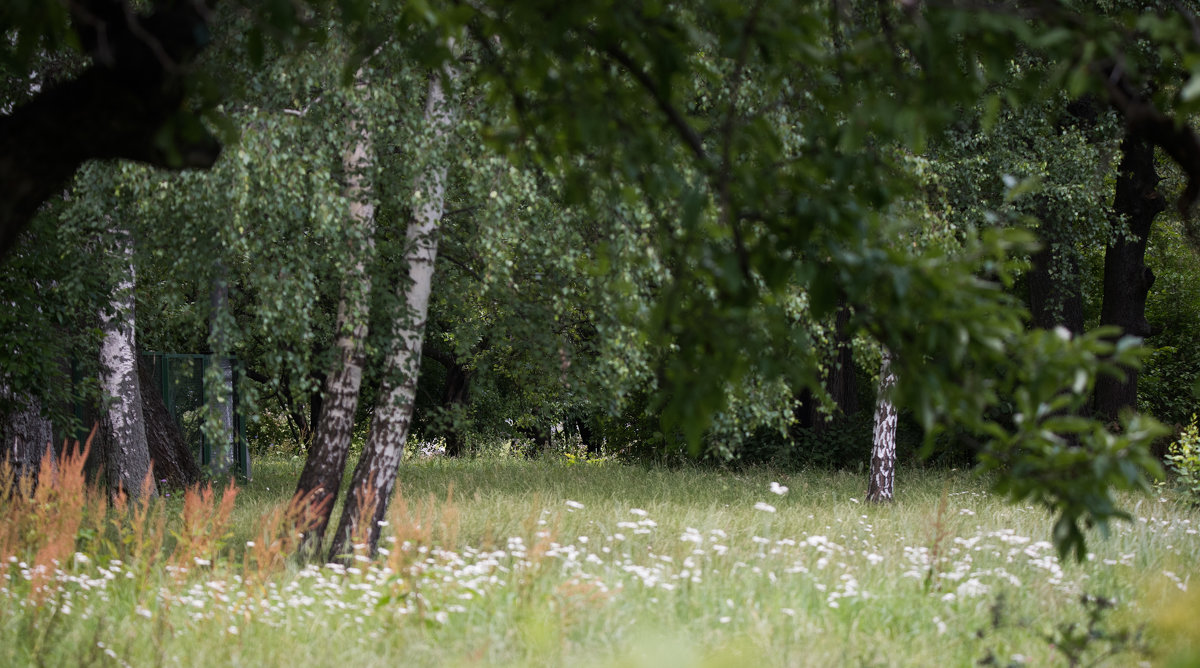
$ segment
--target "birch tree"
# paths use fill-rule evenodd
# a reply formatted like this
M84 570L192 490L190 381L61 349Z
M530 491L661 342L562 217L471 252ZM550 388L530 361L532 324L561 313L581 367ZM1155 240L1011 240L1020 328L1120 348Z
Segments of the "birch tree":
M151 466L141 400L136 354L135 332L133 244L130 233L122 228L111 231L113 255L118 259L120 274L107 307L100 312L101 327L104 333L100 354L100 384L108 402L100 421L105 467L109 488L112 493L123 491L131 497L138 497L145 491L154 494L153 480L149 477ZM148 480L151 487L142 490Z
M896 450L897 410L892 401L891 393L896 383L896 377L892 367L892 353L885 347L882 357L874 419L873 444L867 500L873 502L889 502L893 499Z
M437 247L437 232L443 216L448 164L439 157L448 141L456 116L456 109L447 92L448 84L453 85L454 73L448 67L431 75L424 119L430 138L428 166L415 178L416 206L406 232L407 281L398 288L406 312L394 320L381 389L364 450L355 471L330 553L333 559L349 553L352 540L366 540L372 552L379 538L379 525L394 487L411 422Z
M369 176L374 164L374 155L365 113L360 111L349 116L350 134L358 139L344 154L343 163L347 175L346 196L350 201L351 251L339 298L334 344L337 358L325 378L320 411L312 446L297 485L296 495L309 495L309 507L315 521L304 541L309 550L319 548L332 511L332 501L338 494L351 441L363 372L372 279L369 269L375 254L375 208ZM355 88L361 92L367 89L364 72L359 71Z

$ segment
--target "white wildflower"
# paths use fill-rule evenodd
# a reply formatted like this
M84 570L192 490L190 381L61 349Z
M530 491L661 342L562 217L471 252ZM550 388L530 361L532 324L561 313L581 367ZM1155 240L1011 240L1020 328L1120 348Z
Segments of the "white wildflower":
M937 629L938 634L941 635L945 634L947 630L947 625L940 617L936 616L932 619Z
M776 513L776 508L769 504L763 502L759 502L755 504L754 509L765 512L772 513Z

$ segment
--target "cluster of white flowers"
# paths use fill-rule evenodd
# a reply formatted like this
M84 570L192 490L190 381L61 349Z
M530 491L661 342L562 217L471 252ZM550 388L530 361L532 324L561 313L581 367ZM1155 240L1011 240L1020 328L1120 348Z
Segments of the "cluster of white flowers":
M166 608L189 623L221 629L230 635L250 634L253 623L279 627L298 616L315 624L353 625L378 615L444 624L467 612L470 603L538 577L551 577L612 599L631 591L649 592L654 601L699 587L719 587L732 580L800 592L795 600L779 601L773 613L792 618L815 604L850 614L880 584L926 591L941 614L929 620L940 635L961 606L979 606L977 599L1011 587L1033 586L1078 595L1083 589L1083 576L1061 564L1051 544L1010 529L964 531L926 544L909 544L898 534L885 534L882 518L878 535L869 515L846 511L824 523L809 514L808 530L782 535L778 527L805 521L787 498L782 510L759 500L753 509L780 517L759 517L750 528L708 527L693 518L689 527L660 517L665 529L643 508L622 510L610 523L590 522L591 532L560 539L551 533L557 515L585 510L585 505L572 499L539 514L534 536L510 536L485 549L416 545L386 537L379 560L360 555L348 564L311 565L279 582L251 585L222 565L197 558L192 571L174 569L175 579L136 604L133 613L149 620ZM78 552L52 575L59 592L50 599L60 615L104 615L113 581L135 577L118 559L107 562ZM1132 528L1170 536L1176 548L1193 553L1200 548L1192 522L1143 517ZM1 569L0 600L15 598L13 579L33 580L36 570L12 556ZM1138 563L1135 552L1114 552L1107 556L1093 556L1093 568L1128 569ZM730 600L714 617L721 624L739 625L747 614ZM1180 590L1188 590L1190 574L1161 569L1161 576ZM951 516L952 522L974 522L975 511L965 508ZM767 491L783 498L789 489L773 481ZM405 564L396 574L388 562ZM812 602L801 600L810 591Z

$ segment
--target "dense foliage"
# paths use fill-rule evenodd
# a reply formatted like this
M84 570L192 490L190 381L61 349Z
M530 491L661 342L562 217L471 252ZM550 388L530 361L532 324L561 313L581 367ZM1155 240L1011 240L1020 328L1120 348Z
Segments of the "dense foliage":
M132 230L137 246L139 337L142 347L237 354L249 371L242 393L251 415L270 402L305 442L331 361L338 297L363 232L349 224L344 152L367 131L376 160L368 176L379 230L371 239L372 321L360 413L371 412L391 323L408 316L393 287L404 283L405 226L424 194L412 184L430 163L446 166L449 176L417 424L421 436L446 438L457 453L475 438L585 439L612 451L661 457L687 451L723 460L773 449L794 461L844 461L832 454L796 458L796 447L818 452L853 432L853 419L823 432L825 416L838 413L828 386L838 372L870 382L881 347L895 354L896 398L926 445L966 449L999 490L1055 510L1057 547L1085 554L1081 528L1123 517L1109 490L1142 486L1159 470L1146 445L1164 432L1150 415L1125 414L1109 425L1088 416L1098 374L1128 374L1148 353L1118 329L1051 326L1028 291L1050 279L1098 312L1100 248L1125 234L1114 204L1123 137L1155 143L1182 169L1174 190L1143 197L1176 199L1183 229L1200 180L1200 145L1182 120L1200 104L1200 64L1189 11L1105 2L1080 12L1065 4L999 5L762 2L409 4L337 2L195 5L189 47L152 67L185 103L154 135L154 166L185 166L195 145L223 139L223 155L205 171L173 173L127 163L98 162L78 171L67 195L51 199L25 231L6 262L3 395L33 396L61 419L86 385L67 382L65 359L94 359L86 335L115 280L102 249L111 220ZM0 63L17 119L28 91L70 84L76 68L41 69L64 52L116 72L135 55L105 52L67 4L17 3L0 15L12 38L0 48ZM1174 380L1194 373L1186 311L1150 356L1147 408L1174 423L1193 401ZM435 149L423 124L426 73L450 62L463 108L445 149ZM1190 250L1166 236L1151 246L1167 284L1186 274ZM855 364L833 361L842 349L853 349ZM79 6L127 8L116 0Z

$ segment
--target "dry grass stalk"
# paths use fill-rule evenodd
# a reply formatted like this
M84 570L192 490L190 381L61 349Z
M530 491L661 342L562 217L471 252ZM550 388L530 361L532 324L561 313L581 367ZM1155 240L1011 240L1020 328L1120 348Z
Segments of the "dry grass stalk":
M321 490L317 489L304 494L296 494L288 504L277 506L260 521L255 534L258 538L248 544L243 560L243 571L245 579L262 584L285 566L286 560L300 548L304 535L318 525L327 508L334 500L332 496L326 496L318 502L313 499Z
M177 538L177 542L171 561L177 573L183 573L194 566L210 566L229 535L230 520L238 490L232 483L225 488L218 503L211 483L190 488L185 492L181 526Z

